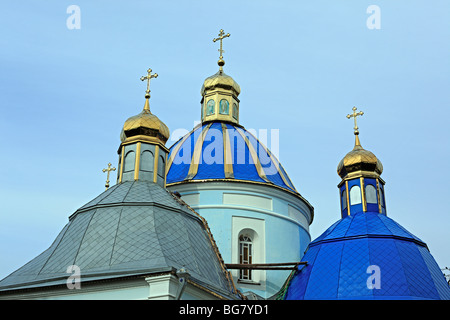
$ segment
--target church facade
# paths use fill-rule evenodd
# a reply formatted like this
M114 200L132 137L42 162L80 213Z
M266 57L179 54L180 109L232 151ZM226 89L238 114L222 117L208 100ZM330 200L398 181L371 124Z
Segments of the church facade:
M309 228L314 218L314 208L297 190L275 155L249 130L240 123L240 85L223 71L222 40L230 36L221 30L214 42L220 41L219 72L205 79L202 87L200 108L201 122L169 148L165 145L170 135L169 129L150 109L150 81L158 76L150 68L140 80L147 81L144 107L140 113L127 119L121 132L117 168L108 167L106 190L69 216L69 221L48 249L8 276L0 281L0 299L91 299L210 300L281 299L290 300L313 299L450 299L450 288L426 244L387 216L381 161L372 153L361 146L356 119L364 113L354 111L347 117L355 120L355 146L338 164L338 173L342 180L338 186L341 205L339 220L311 243ZM109 171L117 171L116 185L109 186Z

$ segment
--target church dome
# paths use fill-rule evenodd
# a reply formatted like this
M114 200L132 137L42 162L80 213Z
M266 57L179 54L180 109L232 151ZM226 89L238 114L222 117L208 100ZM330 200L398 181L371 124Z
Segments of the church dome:
M370 176L377 177L382 174L383 168L381 161L370 151L364 149L361 145L359 140L358 135L355 135L355 145L352 151L346 154L344 158L340 162L338 165L337 170L338 175L343 179L347 177L349 178L358 176L362 174L366 176Z
M235 95L238 96L241 90L239 85L231 76L227 75L220 69L217 73L205 79L201 89L201 95L204 96L206 91L215 89L220 88L228 90L232 90Z
M360 212L338 221L311 243L302 259L307 264L299 268L290 280L283 299L290 300L313 299L389 299L450 299L450 288L447 283L444 276L425 243L405 229L393 220L382 214L370 212L365 213ZM379 272L379 283L371 278Z
M101 281L134 276L147 276L164 273L183 268L187 269L191 275L190 280L220 295L237 299L239 292L233 289L232 283L208 226L202 217L169 191L155 183L142 181L129 181L113 186L80 208L69 217L69 221L49 248L31 261L4 279L0 281L0 293L13 290L49 287L55 285L65 285L68 277L67 266L76 265L82 270L81 282Z
M236 181L270 185L299 195L283 167L275 156L254 136L240 125L216 121L199 125L172 146L169 153L167 175L167 185L190 182L215 181L222 180L231 182Z
M145 136L157 138L163 142L164 145L170 136L170 132L167 126L155 115L151 113L148 104L148 100L147 98L144 108L141 113L138 114L127 119L124 124L120 137L122 142L135 136Z

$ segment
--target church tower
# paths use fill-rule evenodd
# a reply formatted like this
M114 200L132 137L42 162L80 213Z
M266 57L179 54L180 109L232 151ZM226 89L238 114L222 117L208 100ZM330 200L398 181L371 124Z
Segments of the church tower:
M450 288L444 276L425 243L392 219L387 217L384 189L385 182L380 178L383 168L379 159L371 152L364 149L360 142L356 117L362 116L364 112L357 112L354 106L352 114L347 115L347 119L354 118L355 124L354 130L355 138L354 148L338 164L337 171L342 180L338 185L341 202L341 219L336 222L310 244L302 260L306 264L301 266L293 273L286 286L279 294L285 300L320 299L328 300L343 299L409 300L426 299L445 300L450 299Z
M250 131L243 126L239 115L240 105L239 95L242 89L233 78L225 73L222 42L231 35L221 30L218 37L212 40L220 43L219 71L204 80L201 90L200 112L202 122L171 146L167 162L167 186L169 190L178 192L183 200L206 219L217 242L220 251L227 265L243 265L289 263L299 262L304 251L310 241L309 226L313 220L313 208L305 198L298 192L281 164L272 152ZM289 274L289 270L253 269L237 269L231 269L237 287L243 292L251 291L267 299L275 294L283 284Z
M362 148L359 138L359 130L357 124L357 117L365 114L361 111L356 113L357 108L353 107L353 113L346 116L348 119L353 118L355 125L354 129L355 143L353 150L348 153L340 162L337 169L338 174L342 179L338 186L341 198L341 208L342 218L361 212L377 212L381 214L386 214L386 209L384 191L384 187L385 183L380 176L383 170L383 167L380 160L371 152Z
M157 73L152 74L152 69L147 69L147 76L140 77L142 81L147 81L147 88L145 96L145 103L142 112L127 119L120 134L121 144L118 151L119 157L119 170L117 176L117 183L121 183L127 181L147 181L156 183L165 188L165 167L167 156L169 150L164 146L170 135L168 127L155 115L151 113L149 100L150 98L150 79L159 77Z

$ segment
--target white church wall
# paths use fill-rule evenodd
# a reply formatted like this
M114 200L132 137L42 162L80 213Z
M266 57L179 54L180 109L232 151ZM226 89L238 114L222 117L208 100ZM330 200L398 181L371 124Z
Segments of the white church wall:
M309 233L309 226L312 216L307 205L299 198L285 191L264 185L244 183L212 182L191 183L169 186L170 191L177 191L181 194L181 198L206 219L225 263L238 263L239 259L238 251L239 233L243 229L253 230L257 236L257 244L255 248L253 263L266 263L299 262L311 239ZM254 272L255 277L254 284L241 282L238 281L239 270L231 270L237 287L243 291L251 290L264 297L269 297L277 292L283 284L290 272L282 270L271 270Z

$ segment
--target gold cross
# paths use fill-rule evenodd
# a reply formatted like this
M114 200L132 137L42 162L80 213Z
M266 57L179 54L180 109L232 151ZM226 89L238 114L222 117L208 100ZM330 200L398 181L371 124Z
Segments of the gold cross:
M218 35L220 37L213 39L213 42L217 42L215 41L220 40L220 49L217 50L220 52L220 59L222 59L223 58L222 53L225 51L222 48L222 40L225 38L230 36L230 34L229 33L225 34L223 29L221 29Z
M349 119L353 117L354 119L354 123L355 125L354 130L354 134L357 135L359 134L357 123L357 116L361 116L365 113L361 111L360 112L356 112L357 108L355 107L354 107L352 108L353 112L352 114L348 114L347 117Z
M111 168L111 163L108 163L108 167L109 168L101 170L104 172L107 172L107 178L105 186L107 191L109 187L109 181L110 183L109 179L110 171L115 171L116 169L115 167Z
M145 96L147 99L150 98L150 80L153 78L157 78L158 76L158 74L157 73L151 74L152 70L152 69L149 68L147 71L147 76L143 76L139 79L142 81L148 80L147 81L147 85L146 96Z
M223 49L222 42L223 39L230 36L230 33L225 34L223 30L224 29L221 29L218 35L220 37L212 39L214 40L212 41L215 42L218 40L220 40L220 49L217 50L220 52L220 55L218 63L220 67L220 71L222 71L223 70L223 66L225 63L223 59L223 55L222 55L224 51Z

